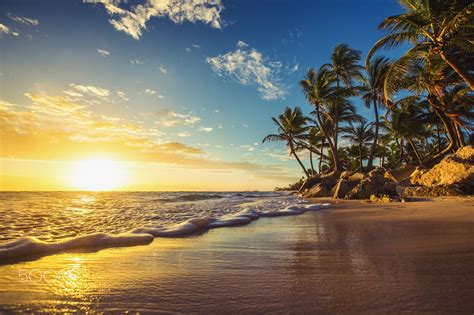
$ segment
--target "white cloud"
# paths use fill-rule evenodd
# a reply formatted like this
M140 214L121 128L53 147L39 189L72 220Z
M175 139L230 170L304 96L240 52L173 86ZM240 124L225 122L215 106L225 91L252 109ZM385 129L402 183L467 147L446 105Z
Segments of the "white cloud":
M192 47L195 47L193 48L199 49L200 47L201 46L197 44L193 44Z
M125 93L121 91L117 91L116 94L117 92L118 97L125 101L129 101L129 98L127 98Z
M162 65L160 65L158 69L159 69L161 73L166 75L168 72L166 68Z
M90 85L85 86L85 85L70 84L69 86L83 93L89 94L89 95L98 97L103 98L105 98L109 96L109 90L104 88L94 86Z
M144 63L144 62L137 59L130 59L130 63L133 65L143 65Z
M156 123L163 126L167 127L183 125L192 125L200 121L201 119L200 117L189 114L184 114L175 112L168 109L163 109L155 114L157 117ZM180 134L179 136L183 137L184 132Z
M147 29L146 25L151 18L156 17L167 17L175 23L182 23L188 21L193 23L198 22L209 24L214 28L222 28L222 23L220 14L224 7L219 0L144 0L139 4L132 6L129 10L119 6L122 1L104 0L99 0L94 2L102 3L105 7L108 13L112 18L108 20L116 30L125 32L132 37L137 40L141 37L142 31Z
M249 46L246 42L242 41L238 41L237 46L241 48L247 47Z
M39 25L39 21L38 19L30 18L26 17L16 16L12 14L8 14L8 17L13 20L20 23L25 24L29 26L35 26Z
M186 52L191 52L191 49L190 48L186 48Z
M192 135L188 132L180 132L182 133L178 133L177 136L182 137L188 137Z
M147 89L143 92L145 92L145 94L150 95L156 95L157 93L155 90Z
M106 57L110 55L110 52L104 49L97 49L97 52L104 57Z
M255 85L260 93L261 97L266 100L271 100L282 99L287 93L286 89L279 81L278 74L282 66L280 62L276 61L272 61L265 57L255 49L245 50L240 47L236 51L232 51L225 54L206 58L206 62L211 65L213 71L220 76L227 76L235 80L242 85Z
M82 97L83 95L80 93L74 91L66 90L64 91L63 92L63 93L71 97L78 98L78 97Z
M202 126L198 128L198 131L203 132L208 132L208 133L213 131L213 128L211 127L204 127Z
M5 25L1 23L0 24L0 37L4 35L4 34L7 35L19 36L19 33L11 30L10 28Z

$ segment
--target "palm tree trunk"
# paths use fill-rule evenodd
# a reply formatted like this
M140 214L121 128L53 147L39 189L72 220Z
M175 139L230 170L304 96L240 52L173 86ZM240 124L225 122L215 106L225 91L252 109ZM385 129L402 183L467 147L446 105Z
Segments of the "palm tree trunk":
M359 169L362 174L363 171L363 162L362 149L362 145L359 145Z
M376 96L374 96L373 101L375 124L375 128L374 139L371 148L367 165L368 170L372 169L373 164L373 160L375 153L376 148L378 139L379 127L379 121L377 103Z
M311 175L313 176L315 175L315 171L313 163L313 157L311 149L309 152L310 162L311 169L312 173Z
M335 170L336 171L341 171L341 165L338 157L338 153L335 149L334 143L332 141L327 131L324 126L320 116L320 112L319 107L318 105L315 105L316 111L316 116L319 124L323 133L326 138L331 149Z
M441 50L440 55L440 56L454 71L469 85L470 89L474 91L474 80L472 79L467 71L465 71L456 65L454 61L450 60L450 58L442 51Z
M459 147L464 147L465 145L465 143L462 132L458 124L454 123L455 128L459 144Z
M304 165L299 158L295 151L293 144L293 143L290 139L289 144L291 153L295 158L303 170L306 176L309 178L310 176L307 170Z
M414 151L420 166L423 164L421 157L411 137L408 137L407 139L411 146Z
M335 111L335 121L334 140L334 147L336 152L337 152L338 146L338 140L339 122L339 106L338 102L336 102ZM336 80L336 84L337 92L339 93L340 86L339 81L339 77L337 74Z
M322 170L322 160L325 141L324 143L324 137L321 141L321 146L319 158L318 165L318 170L320 174Z
M433 159L436 159L442 156L452 150L455 144L454 142L456 137L449 120L445 117L443 113L435 106L433 106L432 101L429 101L438 117L439 117L443 125L449 136L449 142L448 146L433 157Z
M399 148L400 152L399 163L401 163L403 161L404 157L403 139L401 138L400 137Z

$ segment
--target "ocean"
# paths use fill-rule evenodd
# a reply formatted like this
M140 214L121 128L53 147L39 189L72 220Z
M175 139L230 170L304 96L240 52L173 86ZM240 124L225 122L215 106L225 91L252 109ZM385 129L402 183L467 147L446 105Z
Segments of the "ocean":
M70 248L98 246L133 245L149 243L154 237L187 236L199 229L222 227L246 224L261 216L271 216L299 214L309 209L305 200L287 192L1 192L0 197L0 259L33 254L62 251Z

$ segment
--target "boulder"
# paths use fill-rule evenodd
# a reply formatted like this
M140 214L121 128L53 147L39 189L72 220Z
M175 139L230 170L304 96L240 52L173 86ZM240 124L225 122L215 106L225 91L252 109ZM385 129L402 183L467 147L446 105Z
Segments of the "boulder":
M349 179L349 177L355 173L354 171L343 171L340 176L340 179L347 179L345 180Z
M343 178L342 177L334 187L331 193L334 199L343 198L347 195L346 194L358 184L358 181L350 181L346 179Z
M331 188L335 185L336 185L338 181L340 176L340 172L338 172L334 171L327 174L322 175L320 183L330 189Z
M394 170L390 171L391 175L394 177L396 182L400 182L406 179L408 179L411 177L410 176L416 168L416 166L411 164L405 164L400 167Z
M315 184L320 183L321 178L321 174L317 174L315 175L310 177L305 180L299 189L299 192L302 192L310 188L315 185Z
M402 197L426 197L449 196L458 196L466 194L465 187L460 185L454 184L452 185L442 185L430 187L426 186L397 186L397 190L398 194Z
M386 194L390 196L397 196L398 194L396 188L398 184L395 182L387 181L383 186L384 194Z
M383 175L386 180L390 182L397 182L397 180L392 172L388 171L385 171L384 175Z
M411 184L431 187L440 186L449 186L454 184L474 186L474 146L465 146L457 151L457 152L446 157L442 160L430 170L415 170L411 176L410 179Z
M326 197L329 196L330 192L328 188L324 185L320 183L319 183L310 188L304 192L303 197L308 198Z
M346 194L346 199L368 199L372 195L380 195L384 193L383 183L381 186L378 176L373 178L366 178L364 179Z
M355 173L349 176L348 180L353 181L359 181L365 178L366 176L365 174L358 172Z

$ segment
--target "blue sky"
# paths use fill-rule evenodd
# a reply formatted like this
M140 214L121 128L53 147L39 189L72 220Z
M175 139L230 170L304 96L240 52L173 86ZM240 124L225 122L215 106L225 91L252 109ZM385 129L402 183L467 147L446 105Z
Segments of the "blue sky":
M138 124L149 141L165 150L195 154L196 163L185 162L183 168L208 169L213 172L244 172L236 189L248 185L248 189L269 189L301 176L298 165L288 157L283 144L261 144L262 137L276 130L269 117L279 115L285 106L300 106L307 112L311 111L300 91L298 83L308 67L318 67L327 61L335 45L345 43L365 53L382 34L376 28L384 17L400 13L402 9L397 2L385 0L287 1L282 0L264 1L197 0L85 1L6 1L0 4L0 28L1 74L0 99L10 113L35 112L39 130L30 132L45 132L45 107L58 109L52 102L68 102L70 108L77 107L81 115L109 121L120 121L123 125ZM5 150L10 143L3 141L2 159L68 161L69 155L51 157L34 150ZM73 124L63 120L64 124L57 123L53 131L79 133ZM173 160L171 151L169 157L155 161L162 167L181 167L180 163ZM207 166L200 167L199 159L221 162L225 165L217 171ZM13 130L19 134L15 141L28 140L20 120ZM360 102L356 101L361 113L370 115ZM155 163L148 156L142 163ZM3 167L4 174L11 176L11 171ZM43 147L56 152L57 148ZM240 163L250 163L243 168Z

